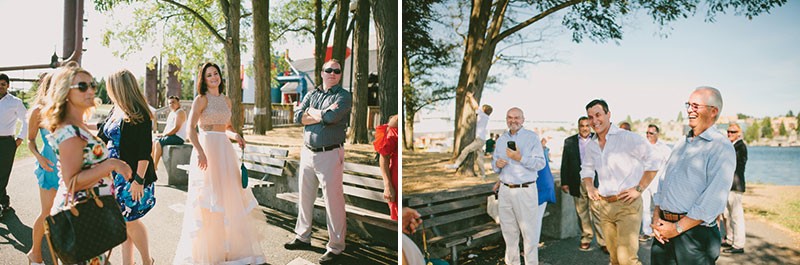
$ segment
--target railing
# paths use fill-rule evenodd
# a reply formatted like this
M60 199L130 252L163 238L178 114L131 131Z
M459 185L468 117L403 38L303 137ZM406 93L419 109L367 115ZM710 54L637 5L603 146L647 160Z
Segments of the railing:
M272 103L272 122L274 126L293 124L294 105L290 104ZM244 124L251 127L254 123L254 118L255 114L254 109L254 104L250 103L243 104L244 116ZM155 113L156 118L159 123L165 123L170 111L169 107L163 107L156 110ZM181 103L181 107L187 114L190 113L192 101L182 100Z

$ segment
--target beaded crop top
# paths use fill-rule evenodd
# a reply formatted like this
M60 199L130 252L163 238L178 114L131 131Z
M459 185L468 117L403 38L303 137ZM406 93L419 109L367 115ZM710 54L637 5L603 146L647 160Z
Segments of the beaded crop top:
M231 110L228 106L224 96L222 95L216 96L208 95L207 93L206 97L208 101L206 108L204 109L199 118L199 122L200 128L204 129L208 128L212 125L225 125L230 120L231 116Z

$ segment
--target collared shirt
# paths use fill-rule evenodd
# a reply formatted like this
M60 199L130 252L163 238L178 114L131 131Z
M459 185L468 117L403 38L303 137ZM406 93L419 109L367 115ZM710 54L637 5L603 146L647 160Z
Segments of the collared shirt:
M311 108L319 110L322 121L318 123L304 126L304 143L312 148L316 148L340 144L344 144L347 126L349 122L352 104L352 95L347 91L343 89L339 84L325 91L319 88L317 88L305 96L299 108L295 109L295 123L301 123L303 114ZM334 102L339 106L334 110L327 110Z
M665 177L660 183L659 190L654 197L654 202L660 209L676 213L687 213L688 217L697 220L702 220L704 226L713 226L718 215L722 213L726 205L729 191L733 181L733 175L736 164L736 156L733 146L724 134L715 128L709 128L698 136L688 135L683 141L679 141L673 149L664 171Z
M0 99L0 136L12 136L17 134L17 139L25 139L25 135L27 132L27 125L26 113L27 111L20 99L8 93ZM15 131L17 123L17 119L23 123L18 134Z
M494 171L499 174L499 180L504 183L509 184L519 184L536 181L538 177L538 171L545 167L544 152L539 137L535 132L522 128L515 134L510 134L510 131L506 131L498 138L495 151L493 154L492 167ZM520 161L513 160L506 155L506 149L509 141L515 141L516 147L521 153L521 157ZM497 167L496 162L501 158L509 162L503 168Z
M482 140L484 140L488 139L488 132L487 125L488 127L489 116L485 113L484 113L483 109L479 107L477 111L476 132L476 137Z
M670 147L662 141L658 140L655 144L651 144L652 147L657 160L658 160L658 172L657 174L648 186L647 189L654 193L657 192L658 184L663 177L664 176L663 171L665 165L670 155L671 151Z
M639 184L644 171L656 171L658 166L652 148L645 138L632 132L620 129L615 126L610 126L607 134L604 148L600 149L598 135L593 136L585 150L585 160L582 161L580 174L582 179L589 178L594 179L596 171L599 182L598 190L601 196L612 196Z
M588 135L586 138L581 137L579 133L577 138L579 146L579 152L581 161L584 161L585 159L585 151L586 145L590 142L593 135L593 134Z

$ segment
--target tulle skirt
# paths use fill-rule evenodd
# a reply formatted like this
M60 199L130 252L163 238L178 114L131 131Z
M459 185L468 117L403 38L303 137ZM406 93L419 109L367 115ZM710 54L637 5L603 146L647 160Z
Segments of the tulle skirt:
M241 182L240 162L230 142L223 132L204 132L200 131L199 142L203 148L208 162L205 171L198 169L198 154L194 150L191 155L187 198L182 229L174 264L261 264L266 262L259 243L262 233L256 230L256 222L265 220L264 216L254 210L257 203L250 189L242 189Z

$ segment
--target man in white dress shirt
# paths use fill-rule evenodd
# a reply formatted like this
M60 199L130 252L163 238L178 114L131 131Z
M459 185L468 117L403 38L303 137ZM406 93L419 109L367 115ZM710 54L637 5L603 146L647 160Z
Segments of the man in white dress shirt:
M642 233L639 240L643 242L650 240L653 232L650 226L652 219L652 200L653 196L657 191L659 181L665 175L661 174L657 174L657 177L654 178L646 189L642 193L643 212L642 217ZM663 168L669 156L672 149L659 139L660 128L654 124L649 124L646 133L646 138L653 148L658 162L658 169L659 173Z
M497 141L497 146L493 156L492 166L494 171L499 174L499 180L492 189L498 193L498 202L500 225L506 248L505 255L505 263L511 265L520 264L519 238L521 233L523 240L523 254L526 265L538 264L538 242L534 241L536 229L536 223L540 220L535 217L538 210L538 191L535 183L538 177L538 171L545 167L544 152L538 135L534 132L523 128L524 115L521 109L514 107L507 112L506 122L509 130L503 133Z
M0 217L2 217L3 213L10 209L10 199L7 193L7 188L16 150L19 145L22 144L27 128L26 109L20 99L8 93L10 81L9 77L5 74L0 74ZM18 119L22 124L19 134L15 132L17 125Z
M639 243L638 238L642 216L642 204L641 193L649 184L655 175L658 165L650 144L640 135L612 126L610 122L611 113L606 102L600 99L595 99L585 106L590 125L596 133L586 147L586 158L581 165L581 176L583 183L592 202L591 209L596 215L600 221L606 244L610 257L610 264L641 264L638 258ZM596 189L593 184L596 172L599 179L599 185Z

